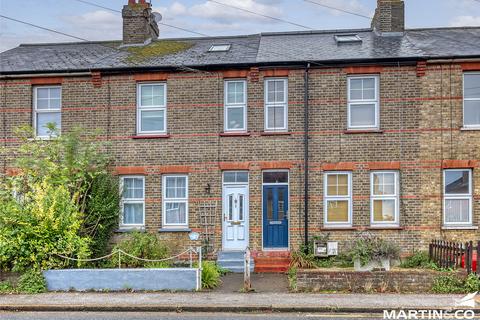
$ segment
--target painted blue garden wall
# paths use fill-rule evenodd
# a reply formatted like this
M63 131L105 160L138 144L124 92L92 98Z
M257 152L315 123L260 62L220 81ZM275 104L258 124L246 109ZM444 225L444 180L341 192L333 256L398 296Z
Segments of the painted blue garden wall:
M47 284L48 291L123 291L127 290L146 291L162 291L166 290L179 291L192 291L201 289L200 269L186 268L177 268L173 269L81 269L53 270L43 271Z

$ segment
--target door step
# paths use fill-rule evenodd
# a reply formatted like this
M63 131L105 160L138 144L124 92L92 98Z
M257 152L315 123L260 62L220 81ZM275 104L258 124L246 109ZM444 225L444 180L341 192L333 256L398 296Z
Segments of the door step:
M244 273L244 251L222 251L218 253L217 264L222 268L226 269L234 273ZM250 268L253 271L255 267L254 259L251 259Z
M255 264L255 272L260 273L283 273L288 271L290 264L290 252L278 251L279 252L272 251L274 252L260 252L256 254L254 258Z

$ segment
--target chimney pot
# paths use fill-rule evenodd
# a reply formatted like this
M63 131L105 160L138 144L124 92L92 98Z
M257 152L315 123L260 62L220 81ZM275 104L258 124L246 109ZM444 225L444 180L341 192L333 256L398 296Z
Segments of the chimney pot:
M374 31L380 34L387 34L385 35L403 33L405 30L405 4L403 0L377 0L377 6L374 17L372 21L372 27Z

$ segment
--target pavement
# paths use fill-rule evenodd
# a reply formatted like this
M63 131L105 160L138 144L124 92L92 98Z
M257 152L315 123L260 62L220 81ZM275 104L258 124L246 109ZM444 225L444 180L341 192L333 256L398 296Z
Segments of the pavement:
M262 273L251 273L251 279L252 287L256 293L289 293L289 288L288 279L286 275L282 274ZM217 288L213 290L214 292L231 293L238 293L242 291L244 283L244 275L239 273L230 273L222 277L222 281L221 285Z
M268 312L296 313L294 312L313 313L331 312L342 313L382 313L386 309L411 309L420 310L435 309L448 310L454 308L457 300L463 297L462 295L376 294L324 294L302 293L234 293L223 292L141 293L93 293L49 293L34 295L0 295L0 311L47 312L141 312L255 312L263 313Z

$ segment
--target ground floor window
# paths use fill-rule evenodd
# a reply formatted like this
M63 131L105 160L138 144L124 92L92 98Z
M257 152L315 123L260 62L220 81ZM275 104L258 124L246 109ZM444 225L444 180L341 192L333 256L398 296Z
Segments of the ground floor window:
M122 197L121 202L121 209L122 211L120 225L124 227L133 227L144 226L145 208L145 180L143 176L125 176L121 178L121 193Z
M351 172L325 172L324 193L324 218L325 226L352 226L352 181Z
M453 169L444 171L444 225L472 225L472 171L469 169Z
M398 172L392 171L393 172L381 171L371 173L371 225L399 225L399 176Z
M163 177L163 227L188 227L188 176L184 175L167 175Z

